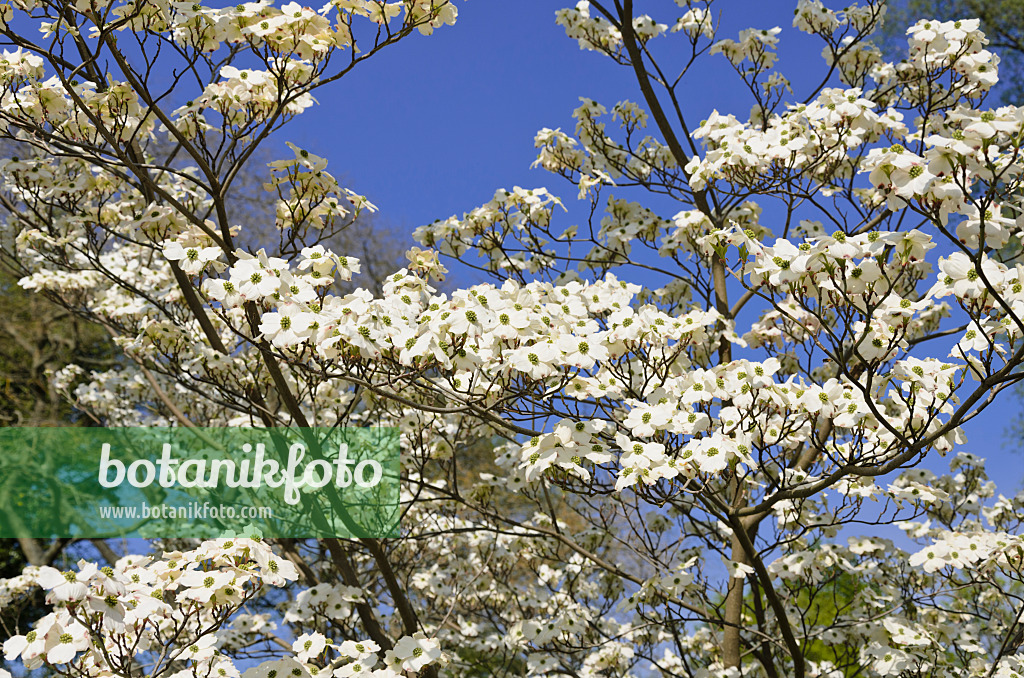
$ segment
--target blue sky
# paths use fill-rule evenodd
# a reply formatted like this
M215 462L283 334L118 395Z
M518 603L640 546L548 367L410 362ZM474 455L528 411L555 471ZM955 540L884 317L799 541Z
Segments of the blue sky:
M331 172L348 178L348 185L380 206L380 217L409 231L417 226L469 210L489 200L497 188L544 186L563 198L571 211L561 217L567 226L584 218L580 208L573 208L575 189L558 177L529 166L535 158L533 135L543 126L573 131L571 114L583 95L609 106L622 99L643 100L630 72L595 53L583 51L554 22L554 10L566 5L539 0L521 0L514 3L491 0L458 0L459 21L427 38L416 35L365 62L339 82L316 93L319 103L279 135L329 159ZM821 43L791 27L793 2L731 0L720 3L725 27L719 37L734 37L741 28L782 26L779 67L790 79L799 98L822 74ZM1018 441L1007 443L1006 424L1020 409L1023 401L1010 395L965 427L970 441L963 449L989 458L990 473L1005 494L1020 489L1024 451ZM707 67L694 70L683 84L688 117L695 123L715 109L745 118L752 103L722 56L703 57ZM664 216L671 217L679 206L650 204ZM946 463L940 460L927 465L939 471ZM675 5L667 2L656 5L671 10Z
M441 28L427 39L416 35L365 62L336 85L318 91L319 108L309 111L283 134L301 146L329 151L331 170L346 173L354 187L379 205L383 217L414 227L470 209L490 199L497 187L545 186L571 197L575 192L559 178L529 167L535 156L532 137L542 127L573 129L571 114L583 95L609 105L623 99L641 99L630 71L593 52L582 51L554 21L555 10L570 3L524 0L513 3L493 0L456 0L460 15L455 26ZM703 116L714 107L749 110L750 102L740 104L732 81L725 81L711 73L697 73L690 86L694 92L694 116ZM784 25L791 11L787 2L776 3L781 13L766 10L765 4L733 1L754 24ZM732 18L730 36L743 27Z

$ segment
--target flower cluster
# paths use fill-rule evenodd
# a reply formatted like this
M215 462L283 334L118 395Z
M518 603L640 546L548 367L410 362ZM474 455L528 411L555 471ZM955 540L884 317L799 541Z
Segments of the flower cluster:
M717 42L711 47L711 54L722 53L732 64L737 65L744 61L751 61L755 68L771 68L777 59L777 55L774 50L778 43L778 34L782 31L778 26L771 29L746 29L740 32L738 40L724 39Z

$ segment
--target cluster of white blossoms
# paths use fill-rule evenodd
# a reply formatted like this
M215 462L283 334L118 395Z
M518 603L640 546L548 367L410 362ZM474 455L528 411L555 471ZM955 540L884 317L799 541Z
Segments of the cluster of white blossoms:
M613 53L621 51L623 47L621 30L605 17L599 15L595 16L589 0L579 0L574 8L561 9L556 12L556 23L564 28L568 37L577 40L581 49ZM667 24L659 23L647 15L633 17L631 24L633 32L639 42L646 42L651 39L666 34L669 28Z
M794 12L793 26L804 32L814 34L820 33L830 35L846 22L843 13L825 7L820 0L799 0Z
M759 126L741 122L732 115L721 115L715 110L694 133L694 137L705 140L707 152L703 157L694 156L687 166L691 187L698 190L720 178L743 185L758 185L767 177L808 172L834 171L833 164L843 161L856 147L876 141L884 135L900 137L908 132L901 113L891 109L882 114L874 112L876 104L863 96L860 88L826 88L810 103L791 106L785 114L771 118L763 131Z
M774 50L778 43L778 34L782 31L778 26L771 29L759 29L751 28L740 31L738 40L724 39L717 42L711 48L711 54L721 53L734 65L738 65L745 60L753 63L755 68L771 68L777 59L777 55Z
M12 87L27 81L41 78L44 74L44 63L42 57L27 52L20 48L13 51L4 50L0 65L0 81L4 88Z
M137 94L127 83L114 83L100 90L92 82L66 83L54 76L44 80L16 75L19 71L26 74L39 71L30 64L28 68L13 68L14 73L8 76L10 84L0 96L0 112L4 113L3 126L12 118L27 118L40 125L51 124L57 133L77 142L103 143L102 137L93 122L100 119L117 141L122 142L150 132L154 126L152 119L147 120ZM12 86L23 80L28 81L17 90ZM25 64L28 57L18 60Z
M228 66L220 70L224 80L209 84L199 96L173 112L176 119L176 127L191 138L202 132L206 132L214 129L205 119L203 111L209 110L217 113L229 123L240 126L250 122L266 120L277 113L280 101L287 101L283 111L290 115L297 115L313 104L313 97L309 93L292 94L288 86L308 81L312 68L308 62L289 60L283 63L283 67L270 70L240 69Z
M933 134L923 139L927 147L921 156L898 143L886 149L872 149L863 166L869 172L869 180L887 199L890 209L899 209L912 201L936 214L943 225L947 224L950 214L961 213L970 218L959 226L957 234L961 242L971 247L978 246L979 209L968 200L974 182L987 183L1001 179L1014 180L1022 173L1013 146L1024 124L1024 115L1018 107L1003 107L994 111L978 111L970 109L958 109L947 118L948 130L943 134ZM999 205L991 205L987 207L986 245L999 247L1007 242L1009 235L1000 222ZM1014 206L1018 215L1021 208Z
M10 637L2 646L7 661L20 660L26 668L59 667L80 676L110 676L135 655L159 648L163 654L157 662L163 667L185 665L171 675L182 676L211 673L229 678L273 676L283 671L307 678L324 675L393 678L405 671L416 671L443 658L437 642L420 633L402 638L379 659L377 652L382 648L371 640L336 642L317 632L303 634L292 643L293 656L260 664L242 674L226 652L232 646L230 630L241 636L242 644L276 627L264 617L237 615L247 603L265 594L268 587L286 587L299 577L293 562L275 555L268 544L260 540L238 538L207 541L188 551L163 552L162 557L126 556L103 569L81 560L78 569L61 571L49 566L31 567L16 579L4 580L1 599L7 600L38 587L47 592L46 601L54 610L36 622L31 632ZM233 629L225 626L233 618Z
M266 69L223 66L220 81L207 84L203 92L172 113L175 127L189 138L218 129L205 119L204 112L215 112L240 129L281 115L294 116L313 104L308 86L320 78L333 51L355 46L353 19L362 18L399 32L414 27L427 35L440 25L453 24L458 14L454 4L445 0L405 0L390 3L383 0L336 0L317 11L294 2L277 7L263 0L221 8L167 1L115 3L111 0L74 8L86 21L90 37L109 36L110 31L130 30L170 36L183 55L191 50L201 54L215 53L226 45L245 45L255 52ZM97 119L122 142L146 138L159 121L165 130L169 119L157 121L149 106L141 105L131 81L108 83L62 79L56 76L42 80L42 58L17 50L0 62L0 78L5 90L0 99L0 111L7 113L4 119L26 117L41 125L51 125L68 139L99 144L110 139L98 139ZM54 22L41 24L43 33L51 36L67 29L66 17ZM33 1L20 3L21 10L29 11L43 4Z
M657 169L674 166L675 162L668 147L650 135L645 135L629 149L606 134L606 124L599 119L609 112L604 106L593 100L581 96L581 105L572 113L576 123L575 139L560 130L542 129L535 135L535 146L541 149L533 166L540 166L549 171L562 174L579 174L580 197L587 193L587 189L603 180L609 181L625 177L632 179L648 178ZM629 135L637 134L647 126L647 113L635 103L627 100L618 102L612 109L612 119Z
M225 44L248 43L258 49L265 49L277 55L290 55L303 60L322 60L332 48L347 48L353 44L352 23L354 17L364 17L377 24L386 25L399 16L402 24L417 27L421 33L428 34L437 26L454 24L458 12L453 4L434 0L402 0L395 2L380 0L334 0L315 10L292 1L279 7L266 0L246 2L222 8L207 7L200 4L175 3L164 0L153 2L131 1L112 7L114 16L124 18L116 27L121 30L169 32L178 44L205 52L215 52Z
M960 72L987 86L995 84L998 79L996 69L999 58L983 48L989 42L980 28L980 22L977 18L951 21L920 20L907 29L910 61L926 69L957 63Z
M277 203L277 228L281 230L304 231L308 229L319 231L329 231L335 222L347 218L355 219L364 211L376 211L376 207L364 197L340 186L336 179L325 170L328 161L288 142L295 155L294 159L280 160L268 163L274 175L263 188L277 191L280 199Z
M700 36L707 38L713 38L715 33L714 19L709 10L710 1L703 6L692 6L686 2L687 11L677 19L669 31L674 32L685 31L692 40ZM683 5L686 0L677 0L677 4Z

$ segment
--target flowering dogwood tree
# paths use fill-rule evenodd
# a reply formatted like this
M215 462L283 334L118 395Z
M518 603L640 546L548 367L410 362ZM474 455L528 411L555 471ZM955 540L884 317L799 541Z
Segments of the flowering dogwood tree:
M642 98L609 107L584 99L573 135L545 128L537 134L538 165L570 181L590 215L586 223L558 225L560 199L545 189L500 190L483 207L420 228L406 268L389 276L381 294L333 292L335 281L358 281L361 262L322 243L371 203L338 185L324 159L303 148L270 165L267 188L277 195L278 242L245 252L226 198L255 147L315 102L312 94L396 41L455 22L456 8L443 0L334 0L319 11L261 0L219 10L191 3L15 0L3 5L2 128L29 150L3 162L3 255L22 270L21 283L106 326L131 365L103 372L71 367L53 377L78 406L111 425L231 426L394 425L403 429L403 529L399 540L257 540L245 538L155 543L155 552L59 571L44 565L0 584L0 604L41 586L53 612L4 643L5 658L68 676L436 676L1018 676L1024 589L1023 498L997 495L980 458L967 453L961 427L1024 376L1021 174L1024 108L984 106L999 67L976 20L918 22L908 29L908 58L888 64L868 40L885 13L878 1L833 11L816 0L799 0L791 25L821 40L824 62L811 87L792 83L775 66L781 28L752 28L727 38L711 0L669 3L641 16L631 0L581 3L556 15L572 40L632 70ZM681 98L697 62L733 70L754 104L749 112L708 110L705 121L690 121ZM442 256L457 258L494 280L442 295ZM162 130L175 138L173 152L157 157L148 142ZM931 456L948 456L950 473L939 476L919 465Z

